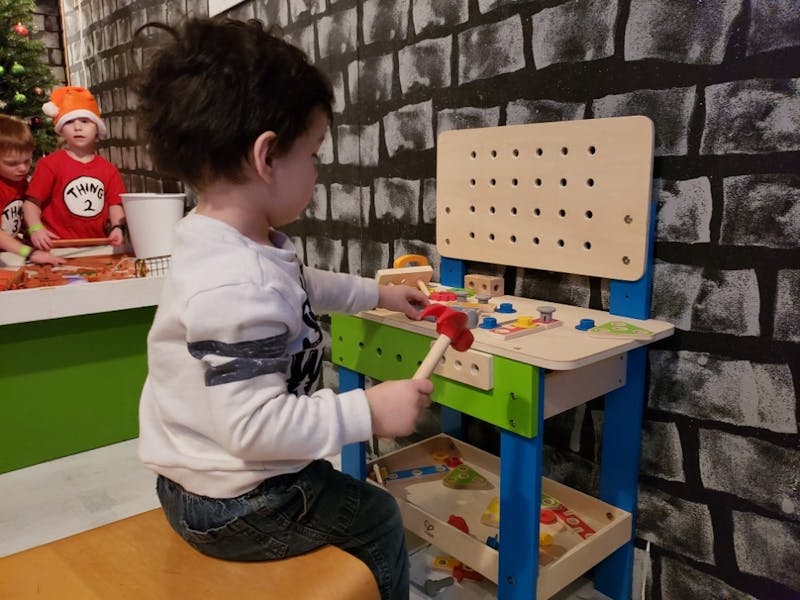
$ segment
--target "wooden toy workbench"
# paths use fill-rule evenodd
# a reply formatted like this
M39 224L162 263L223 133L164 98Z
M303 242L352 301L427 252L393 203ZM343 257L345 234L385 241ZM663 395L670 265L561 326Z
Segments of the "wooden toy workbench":
M453 500L461 492L442 493L438 474L387 482L387 489L399 499L405 526L497 584L499 598L548 598L594 566L595 588L615 599L631 597L633 541L647 344L673 334L673 325L649 319L654 218L651 197L653 126L648 118L638 116L453 131L439 136L437 175L437 245L442 257L441 280L445 286L463 287L466 260L611 278L609 312L555 304L546 300L505 296L490 299L498 310L487 314L502 323L519 316L538 318L540 306L552 306L559 326L506 338L489 329L475 328L473 348L462 354L449 350L436 372L434 400L443 406L443 430L457 435L457 417L463 412L501 428L501 457L493 457L445 434L380 458L377 463L400 474L432 462L431 455L455 455L487 479L500 503L499 549L491 548L477 520L488 496L475 495L471 502ZM410 377L437 335L433 323L412 321L399 314L376 309L353 317L334 315L332 357L339 366L341 390L364 385L365 375L380 380ZM605 394L599 500L542 477L542 432L545 418ZM568 545L562 555L542 561L538 507L554 498L576 514L589 533ZM343 470L364 479L366 473L363 443L343 451ZM447 523L448 514L473 511L470 535ZM598 336L605 324L623 322L612 337Z

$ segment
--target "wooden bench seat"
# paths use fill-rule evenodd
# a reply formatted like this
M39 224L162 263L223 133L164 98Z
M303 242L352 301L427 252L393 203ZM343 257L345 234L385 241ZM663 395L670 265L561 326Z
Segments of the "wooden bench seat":
M375 581L367 566L351 555L330 545L305 555L281 561L248 563L223 561L202 555L177 536L167 522L160 508L0 559L0 598L23 600L30 598L69 600L175 600L184 598L196 600L232 599L241 600L260 598L264 599L377 600L379 595Z

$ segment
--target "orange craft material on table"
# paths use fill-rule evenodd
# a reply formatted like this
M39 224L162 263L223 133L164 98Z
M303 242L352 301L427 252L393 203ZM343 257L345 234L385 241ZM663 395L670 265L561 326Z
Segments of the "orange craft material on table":
M16 270L0 270L0 290L14 290L66 285L68 284L127 279L136 277L136 261L133 256L125 254L68 258L65 264L57 265L43 265L27 264Z

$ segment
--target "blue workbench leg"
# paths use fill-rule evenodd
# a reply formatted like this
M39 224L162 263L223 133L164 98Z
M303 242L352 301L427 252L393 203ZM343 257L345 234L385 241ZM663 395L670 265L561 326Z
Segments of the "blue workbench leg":
M366 479L366 442L358 442L346 445L342 448L341 459L341 471L355 478L362 480ZM339 391L344 392L359 388L363 388L365 384L365 377L361 374L340 366L339 369Z
M442 256L440 259L440 282L446 286L459 288L464 286L464 280L466 273L466 262L462 260L450 258ZM463 417L462 413L441 405L440 419L441 431L449 435L458 439L464 439L464 434Z
M442 405L440 408L440 423L441 431L457 439L463 439L464 437L463 415L461 412Z
M538 575L539 535L539 509L541 504L542 476L544 376L539 378L538 409L538 436L528 438L503 430L500 439L500 542L498 596L499 600L533 600L536 596Z
M645 385L645 366L647 349L643 347L629 352L627 356L627 380L625 386L606 395L605 400L600 476L600 499L632 514L634 524L636 520L637 491ZM595 588L615 600L623 600L631 597L634 544L633 535L631 540L598 565L595 574Z

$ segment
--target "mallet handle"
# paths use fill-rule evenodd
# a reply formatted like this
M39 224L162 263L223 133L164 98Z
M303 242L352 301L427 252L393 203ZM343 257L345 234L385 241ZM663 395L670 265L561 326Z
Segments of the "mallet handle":
M434 343L424 359L411 379L425 379L429 378L435 369L439 362L451 343L451 339L447 335L441 334Z

